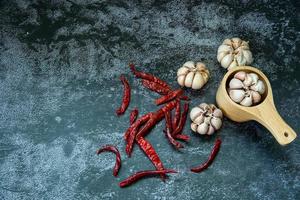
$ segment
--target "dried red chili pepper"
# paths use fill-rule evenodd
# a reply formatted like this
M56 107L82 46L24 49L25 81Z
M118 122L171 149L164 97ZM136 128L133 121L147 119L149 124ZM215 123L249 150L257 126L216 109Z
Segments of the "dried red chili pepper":
M130 125L134 123L138 116L138 110L139 109L135 108L131 111L130 116Z
M128 81L123 74L122 76L121 74L120 79L121 81L124 86L124 89L122 102L121 106L116 110L117 115L121 115L124 114L130 102L131 92L130 86Z
M171 110L175 107L176 103L176 100L175 100L168 103L164 106L155 112L153 114L144 126L138 132L136 137L145 137L145 136L148 132L151 129L160 121L164 118L164 113L165 113Z
M189 101L191 99L187 96L181 96L180 99L182 100Z
M155 101L156 105L159 105L167 102L172 100L177 97L180 97L183 93L184 91L181 89L177 89L179 90L175 90L171 92L166 95L161 97Z
M172 121L173 126L173 130L175 130L178 125L178 124L180 120L181 112L180 108L181 110L180 105L180 101L178 101L177 100L174 114L173 123Z
M142 72L137 70L136 69L134 65L135 64L130 63L129 66L133 74L138 78L140 78L148 80L159 84L165 87L170 89L171 91L171 87L164 81L160 79L149 73Z
M119 170L121 166L121 157L119 151L115 146L111 145L108 145L104 146L102 148L98 149L96 153L98 154L96 155L98 155L103 152L113 152L116 156L116 161L113 171L113 175L116 176L118 175Z
M207 161L204 163L197 167L192 168L191 171L197 173L201 172L206 169L211 165L218 153L222 142L221 141L218 137L218 139L216 141L212 151Z
M164 170L164 167L158 155L153 147L145 138L141 137L137 137L136 140L140 147L142 149L149 159L153 164L157 170ZM163 174L162 177L163 181L165 178L165 177Z
M121 187L125 187L128 186L144 177L148 176L159 175L164 174L164 175L168 173L178 173L174 170L167 169L165 170L151 170L141 171L134 174L130 176L124 180L119 183L120 188Z
M169 141L176 149L183 148L183 145L174 139L172 135L172 124L171 117L171 113L170 111L165 113L166 129L165 134Z
M190 140L190 137L188 135L182 134L177 134L176 136L175 134L175 139L177 139L181 140L186 141L186 142Z
M189 104L187 103L184 104L183 112L182 112L180 120L178 125L174 131L173 132L173 136L177 135L177 134L181 133L184 127L188 113L189 108Z
M139 118L133 125L132 123L132 128L126 140L127 141L126 150L125 150L128 156L130 157L132 151L135 138L138 131L141 125L142 125L147 121L149 120L152 114L153 113L148 113Z
M150 81L145 79L143 79L142 82L143 85L150 90L162 95L164 95L168 94L171 90L169 88L159 84L155 82Z

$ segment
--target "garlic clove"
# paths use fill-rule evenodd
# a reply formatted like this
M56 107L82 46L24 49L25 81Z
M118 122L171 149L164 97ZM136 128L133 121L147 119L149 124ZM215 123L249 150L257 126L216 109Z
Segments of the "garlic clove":
M208 130L209 126L208 128L208 124L204 123L200 124L197 128L197 132L202 135L206 134Z
M192 89L198 89L202 88L205 83L205 81L200 73L201 72L196 72L192 83Z
M215 109L213 112L213 116L215 117L222 118L223 116L223 114L221 110L219 109Z
M208 69L205 73L201 73L202 76L206 84L206 81L207 83L209 76L209 74Z
M229 70L233 68L238 66L238 64L236 60L234 59L231 63L227 69Z
M203 113L203 110L202 109L198 107L196 107L192 108L192 110L190 112L190 118L193 122L197 116L201 113Z
M210 125L208 128L207 134L210 135L212 135L215 131L214 127Z
M241 105L246 106L248 107L252 105L252 99L251 95L246 97L240 102Z
M216 130L220 129L222 124L222 120L219 118L213 117L211 120L211 124Z
M243 54L246 60L246 64L248 65L252 63L253 61L253 59L251 51L247 50L245 50L244 49Z
M234 78L236 78L242 81L244 81L246 76L246 72L242 71L237 72L234 76Z
M197 62L196 65L196 69L199 71L203 71L207 70L207 69L204 63L200 62Z
M201 103L199 106L203 111L207 111L209 107L209 105L205 103Z
M265 86L263 82L260 80L258 80L256 84L251 86L250 89L258 92L261 94L264 94L265 90Z
M251 76L248 75L250 74L247 74L245 80L243 82L245 86L250 87L248 86L252 85L252 81L253 81Z
M184 87L185 85L184 86L185 82L185 76L183 75L181 75L177 77L177 81L179 85Z
M243 55L242 51L238 53L235 58L236 58L237 62L239 66L244 66L246 63L247 62L244 56Z
M222 62L220 61L229 53L225 51L221 51L223 52L219 52L217 55L217 58L218 62Z
M232 45L232 41L229 39L225 39L222 44L228 45L231 46Z
M198 116L192 121L195 123L199 125L203 123L204 121L204 117L202 114Z
M251 76L252 80L252 84L256 84L258 82L259 78L257 74L253 73L250 73L247 75Z
M195 63L192 61L188 61L184 63L183 66L189 68L190 69L194 69L195 67Z
M243 90L234 89L229 91L229 95L232 100L237 103L239 103L244 99L245 95L245 91Z
M251 93L253 104L255 104L259 103L261 99L261 95L257 92L255 91L251 91Z
M198 125L194 123L191 123L191 129L195 132L197 132Z
M185 86L187 87L191 87L192 85L193 80L195 73L194 72L190 72L186 75L185 82Z
M179 68L177 72L177 76L184 75L185 75L190 71L189 68L185 67L180 67L182 68Z
M213 104L209 104L209 105L211 109L212 110L214 110L218 108Z
M229 52L233 51L232 47L227 45L221 44L223 45L220 45L217 52L218 52L218 54L221 52Z
M242 81L238 79L235 78L231 79L231 80L229 84L230 89L239 89L244 87L242 86L244 86Z
M227 54L226 57L225 55L221 61L221 66L225 68L228 68L231 63L233 60L233 55L231 54Z

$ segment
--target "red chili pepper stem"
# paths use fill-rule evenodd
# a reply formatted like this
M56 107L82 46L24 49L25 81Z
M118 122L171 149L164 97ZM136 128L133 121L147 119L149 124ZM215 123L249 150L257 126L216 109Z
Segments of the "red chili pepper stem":
M98 155L103 152L113 152L116 156L116 161L113 171L113 175L116 176L117 176L121 166L121 157L119 151L115 146L111 145L107 145L105 146L101 147L103 148L98 149L96 153L98 154L96 155Z
M121 74L120 79L121 81L124 86L123 97L121 106L116 110L116 113L118 116L124 114L126 110L127 109L130 102L131 95L131 91L130 86L128 81L123 74L122 76Z
M174 170L167 169L165 170L151 170L141 171L134 174L130 176L124 180L119 183L120 188L121 187L125 187L130 185L145 177L149 176L160 175L164 175L168 173L178 173Z
M218 138L216 141L211 153L207 161L199 166L192 168L191 169L192 172L199 173L203 171L209 167L212 163L216 157L220 149L222 141Z

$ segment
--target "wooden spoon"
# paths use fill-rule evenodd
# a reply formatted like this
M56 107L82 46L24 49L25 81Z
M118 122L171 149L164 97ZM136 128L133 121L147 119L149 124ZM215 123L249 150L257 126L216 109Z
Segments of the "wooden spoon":
M218 105L221 109L226 117L234 121L239 122L243 122L247 121L254 120L258 122L267 128L272 134L278 142L279 144L284 145L291 143L297 136L293 129L287 124L284 121L278 113L276 109L274 104L272 90L269 81L265 75L259 70L253 67L247 66L240 66L232 69L226 73L219 87L217 92L216 99ZM227 92L228 83L237 71L244 71L248 73L253 72L257 74L261 80L265 83L266 89L265 93L262 97L262 101L257 105L249 107L242 106L232 101Z

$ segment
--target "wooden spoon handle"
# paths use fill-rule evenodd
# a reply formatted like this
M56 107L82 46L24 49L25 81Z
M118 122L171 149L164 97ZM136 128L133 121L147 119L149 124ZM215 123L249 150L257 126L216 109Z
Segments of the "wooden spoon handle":
M269 103L265 102L262 103L259 107L259 115L255 117L257 118L255 120L257 121L267 128L272 134L278 142L279 144L284 145L291 143L297 136L297 135L293 129L283 120L277 111L273 103L269 101Z

